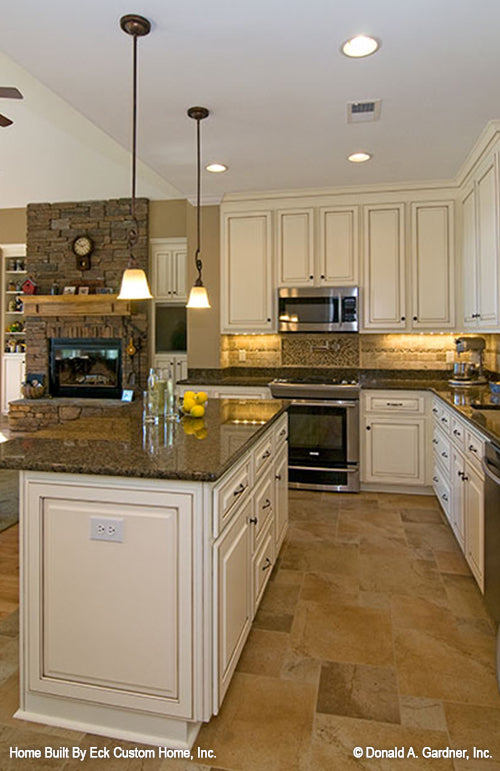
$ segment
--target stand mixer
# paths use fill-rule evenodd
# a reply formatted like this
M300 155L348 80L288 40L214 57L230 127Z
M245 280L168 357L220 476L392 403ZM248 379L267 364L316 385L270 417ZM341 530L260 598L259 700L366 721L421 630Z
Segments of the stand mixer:
M487 383L483 373L483 354L485 346L485 342L483 338L479 337L468 337L462 336L455 339L456 352L458 360L453 364L453 377L448 381L451 386L464 386L481 385ZM470 352L470 361L465 361L460 359L461 354L465 352Z

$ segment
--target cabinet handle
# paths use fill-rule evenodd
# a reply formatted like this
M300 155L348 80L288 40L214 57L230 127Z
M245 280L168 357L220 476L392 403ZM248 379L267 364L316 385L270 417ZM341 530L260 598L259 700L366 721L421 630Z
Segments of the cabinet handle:
M402 407L404 406L402 402L398 403L394 402L386 402L386 406L393 407Z
M436 484L439 480L438 478L435 474L433 477L433 480Z
M464 473L462 475L462 481L468 481L469 477Z
M275 477L275 478L277 481L281 481L282 478L280 474L276 474Z
M434 437L432 441L433 443L433 444L437 445L438 444L438 440L435 438Z
M261 508L264 510L270 508L271 506L271 501L268 499L267 498L264 504L263 504Z
M266 561L262 569L264 571L268 569L272 566L272 563L269 557L266 557Z
M261 459L264 460L265 460L270 457L271 453L269 450L267 450L262 454Z
M446 423L448 422L448 420L444 415L441 419L441 422Z
M463 479L464 473L463 471L459 470L458 472L457 470L457 475L461 478Z
M448 497L446 493L442 493L444 494L441 496L443 500L447 502L448 501Z
M258 521L258 518L256 517L252 517L249 519L249 523L257 525Z
M458 429L454 429L453 432L454 435L457 436L461 436L461 432Z
M447 458L448 458L448 455L446 451L442 451L442 454L441 452L442 457Z
M437 414L438 413L438 409L435 407L434 406L432 410L433 414Z
M246 487L243 483L239 483L241 484L234 490L233 495L236 496L240 495L245 491Z
M475 445L470 444L468 448L469 450L469 451L473 452L477 454L478 451L476 447L473 446Z
M282 429L279 434L280 437L286 436L286 429Z

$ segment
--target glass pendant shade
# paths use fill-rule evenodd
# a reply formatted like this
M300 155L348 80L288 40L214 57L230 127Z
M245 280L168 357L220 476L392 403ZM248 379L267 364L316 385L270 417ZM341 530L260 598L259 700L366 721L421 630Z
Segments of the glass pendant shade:
M123 273L119 295L116 299L123 300L136 300L151 299L152 295L149 288L145 272L139 268L127 268Z
M191 288L186 308L211 308L206 288L202 285L195 285Z

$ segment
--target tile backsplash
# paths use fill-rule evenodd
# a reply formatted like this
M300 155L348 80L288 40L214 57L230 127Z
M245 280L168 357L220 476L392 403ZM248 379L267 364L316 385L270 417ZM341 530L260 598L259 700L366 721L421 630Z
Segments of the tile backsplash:
M222 335L221 340L221 367L274 367L289 366L320 367L360 367L366 369L450 370L452 365L450 358L455 352L454 342L457 334L299 334L288 335ZM493 372L500 372L500 334L485 334L484 338L486 343L484 362L487 369Z

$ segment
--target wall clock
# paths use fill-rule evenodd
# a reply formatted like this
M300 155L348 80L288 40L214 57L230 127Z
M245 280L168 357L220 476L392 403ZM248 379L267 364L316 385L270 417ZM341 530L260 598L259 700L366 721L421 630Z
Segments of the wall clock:
M90 256L94 249L94 245L92 239L86 235L82 235L75 238L72 244L72 249L76 257L76 261L77 269L84 271L90 269Z

